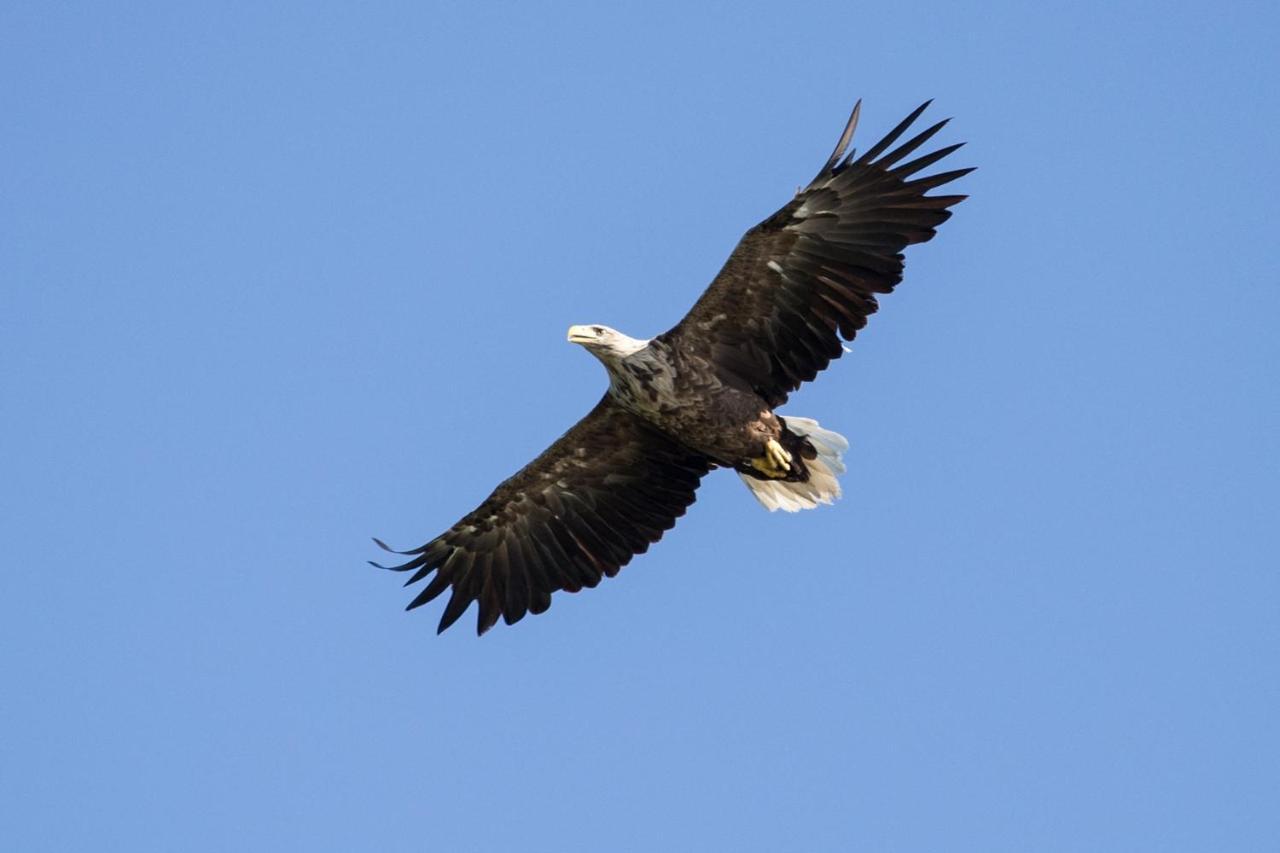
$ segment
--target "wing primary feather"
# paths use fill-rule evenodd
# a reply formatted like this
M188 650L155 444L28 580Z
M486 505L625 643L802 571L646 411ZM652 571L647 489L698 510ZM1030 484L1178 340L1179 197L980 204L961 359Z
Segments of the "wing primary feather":
M944 119L931 126L883 157L877 165L887 168L911 153L931 138L951 120ZM955 150L955 146L945 150L947 154Z
M441 594L446 589L450 586L450 576L443 574L437 574L414 600L408 609L410 609L433 600Z
M971 167L940 173L905 183L905 185L919 192L926 192L975 171L976 167Z
M494 571L489 571L485 575L482 587L478 597L477 636L481 636L494 626L502 615L501 599L498 580Z
M438 625L437 634L442 633L460 618L472 601L471 597L462 591L459 586L455 586Z
M860 117L861 99L857 100L846 126L839 139L835 148L827 161L814 179L816 181L833 169L839 162L854 134Z
M377 537L371 537L377 546L388 552L400 555L411 555L424 553L435 544L439 540L433 540L417 548L403 551L392 549Z
M410 552L402 551L398 551L389 547L383 541L376 537L371 537L377 546L383 550L391 553L402 554L407 554Z
M509 546L506 551L507 568L505 586L502 604L502 616L507 625L517 623L526 613L529 601L529 589L527 577L524 567L518 557L514 559Z
M892 145L897 139L924 111L932 102L931 98L919 106L882 139L863 154L855 163L860 166L869 163Z
M940 196L923 196L904 201L889 204L886 209L940 209L950 207L963 201L969 197L966 193Z
M541 614L550 608L551 604L551 596L549 592L541 590L532 590L529 608L529 612L534 615Z
M892 174L903 179L933 164L962 147L964 142L948 146L904 164L892 170Z
M437 571L437 577L452 580L465 576L467 570L473 561L472 556L463 548L454 548L444 559L425 565L405 582L404 586L409 586L422 580L433 571Z

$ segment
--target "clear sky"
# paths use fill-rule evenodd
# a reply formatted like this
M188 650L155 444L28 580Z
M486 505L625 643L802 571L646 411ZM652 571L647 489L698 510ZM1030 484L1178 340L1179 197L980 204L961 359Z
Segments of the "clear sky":
M0 846L7 850L890 851L1273 851L1280 848L1280 184L1277 161L1280 13L1274 3L201 4L5 3L0 10L0 526ZM844 432L854 444L842 503L798 516L767 515L731 473L719 472L669 537L598 589L556 597L549 613L476 639L472 620L437 638L438 604L406 615L398 577L369 568L373 534L409 548L444 530L592 406L606 383L599 364L563 339L568 324L602 322L646 338L678 320L746 229L787 200L823 163L856 97L864 97L861 148L926 98L955 119L938 141L969 141L952 162L980 167L956 188L971 195L933 242L909 251L906 280L844 357L785 408Z

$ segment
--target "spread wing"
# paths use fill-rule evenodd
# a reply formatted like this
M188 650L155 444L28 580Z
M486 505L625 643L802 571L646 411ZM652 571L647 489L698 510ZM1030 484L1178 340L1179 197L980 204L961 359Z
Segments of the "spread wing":
M595 587L605 575L613 577L630 559L658 541L695 500L695 491L711 464L705 457L686 448L619 407L606 397L585 417L522 470L498 486L482 504L447 531L416 550L398 552L412 557L405 564L383 568L412 573L406 586L434 575L407 608L414 609L453 589L437 629L441 633L465 612L472 601L479 601L477 632L483 634L501 617L509 624L549 609L551 592Z
M853 151L844 155L859 118L859 101L830 159L810 184L778 212L747 232L708 289L678 325L661 336L675 347L714 363L723 381L757 393L775 407L844 352L839 339L851 340L878 306L875 294L890 292L902 279L904 247L931 239L963 195L929 195L925 193L973 170L961 169L918 178L914 176L961 146L955 144L902 163L947 123L939 122L885 154L930 103L926 102L855 161Z

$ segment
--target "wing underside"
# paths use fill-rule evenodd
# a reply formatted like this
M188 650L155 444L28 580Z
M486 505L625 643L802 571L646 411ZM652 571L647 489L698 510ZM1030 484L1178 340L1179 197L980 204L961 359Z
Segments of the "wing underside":
M747 232L710 286L682 321L662 337L674 345L712 360L726 381L759 394L775 407L844 352L840 340L851 341L878 307L877 295L890 292L902 280L904 247L931 239L963 195L927 195L931 191L973 170L961 169L917 177L920 173L961 147L953 145L907 160L948 123L944 119L890 150L928 106L927 101L861 156L845 152L856 128L861 106L856 107L834 152L813 181L782 209Z
M528 613L541 613L550 607L552 592L594 587L662 537L695 499L695 490L711 463L612 403L607 396L592 411L535 460L502 484L476 509L443 534L413 551L398 552L411 558L400 565L378 567L411 574L405 585L429 581L407 607L414 609L451 590L437 630L442 631L459 619L473 601L479 604L477 632L483 634L501 618L511 625Z

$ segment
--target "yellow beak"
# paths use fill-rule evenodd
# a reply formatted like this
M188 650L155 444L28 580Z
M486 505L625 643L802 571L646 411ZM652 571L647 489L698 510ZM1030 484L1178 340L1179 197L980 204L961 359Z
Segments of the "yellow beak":
M590 326L579 325L575 325L568 328L567 338L568 342L579 344L585 344L594 342L597 337Z

